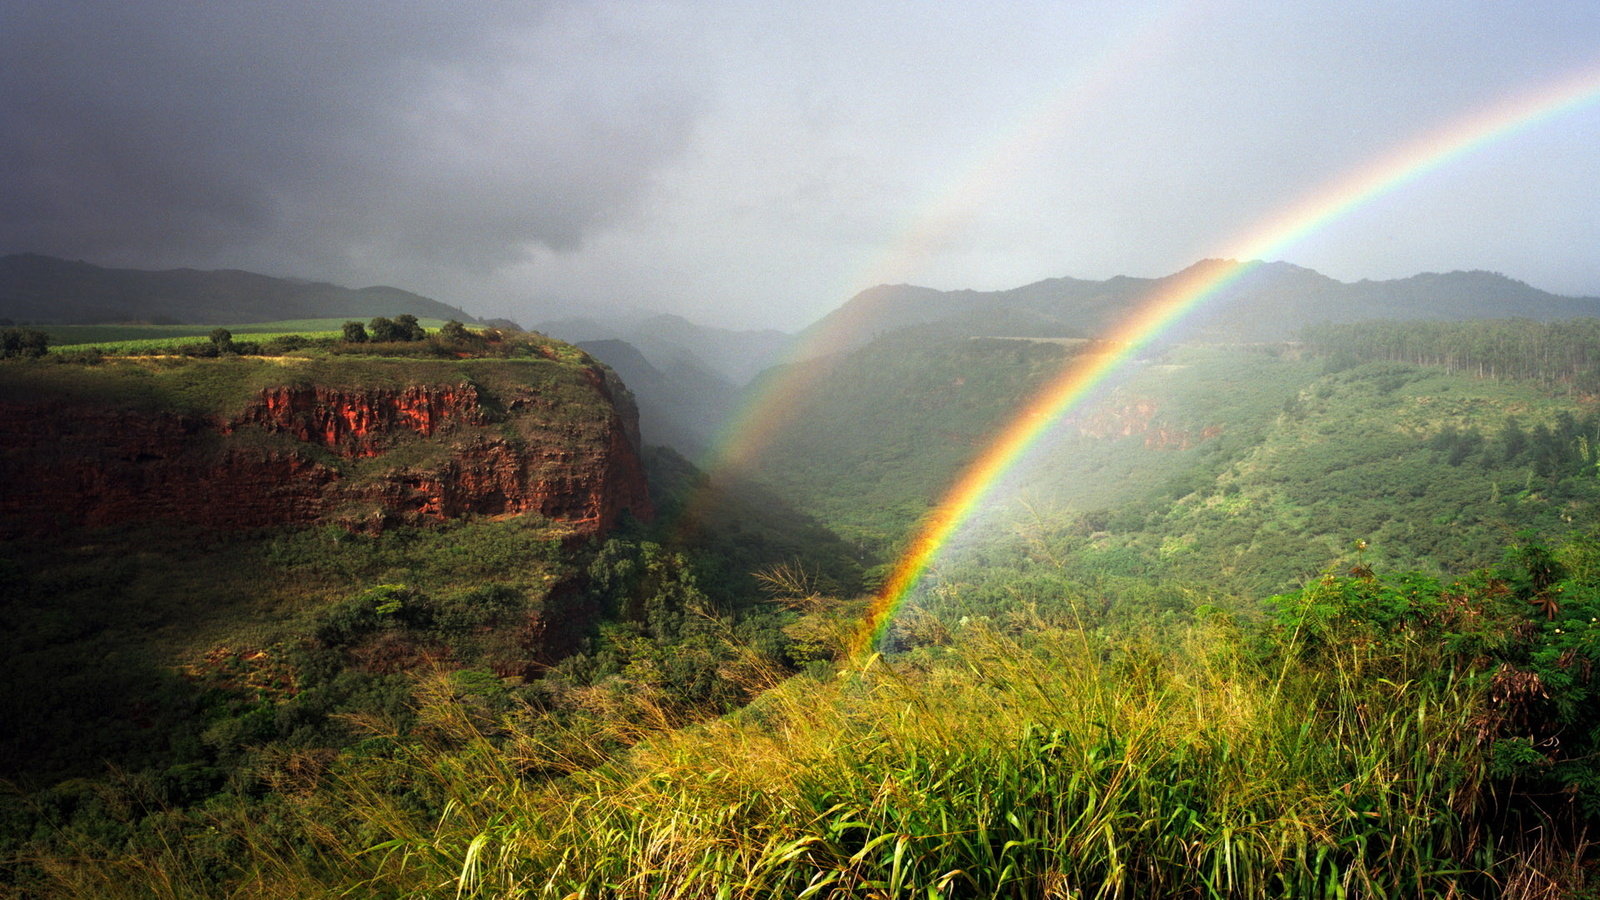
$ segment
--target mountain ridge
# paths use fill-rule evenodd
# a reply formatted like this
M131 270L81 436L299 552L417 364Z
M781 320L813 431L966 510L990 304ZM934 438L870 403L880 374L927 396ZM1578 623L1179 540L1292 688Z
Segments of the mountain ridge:
M358 319L407 313L426 318L454 319L468 323L480 321L464 310L403 289L385 285L351 288L320 281L272 276L239 269L201 270L187 267L161 270L104 267L80 260L68 260L35 253L0 255L0 316L34 324L100 324L141 321L163 324L232 324L240 322L346 316Z
M1191 339L1231 341L1287 340L1307 325L1373 319L1467 319L1520 317L1547 320L1600 315L1600 297L1569 297L1546 292L1503 274L1481 270L1420 273L1406 278L1344 282L1308 268L1281 261L1248 261L1243 269L1175 328L1179 336ZM1001 324L1013 328L1018 317L1029 321L1027 336L1086 337L1101 335L1147 295L1177 281L1219 266L1240 266L1236 260L1207 258L1169 275L1153 278L1120 275L1098 281L1058 276L999 291L941 290L915 285L879 285L865 289L800 333L802 344L817 344L827 334L826 352L849 350L904 327L939 324L967 336L1002 336Z
M656 368L665 371L685 365L708 369L737 386L745 385L761 372L777 362L795 336L773 329L739 330L704 325L670 313L642 313L609 316L581 315L535 323L534 330L574 344L613 340L626 342Z
M656 365L634 346L623 340L612 338L574 344L612 369L629 386L638 402L640 429L646 444L670 446L690 459L698 458L707 450L724 413L737 401L738 389L733 383L690 356Z

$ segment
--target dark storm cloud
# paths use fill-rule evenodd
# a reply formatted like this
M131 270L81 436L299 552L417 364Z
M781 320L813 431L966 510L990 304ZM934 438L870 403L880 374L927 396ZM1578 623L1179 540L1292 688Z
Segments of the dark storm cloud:
M560 250L575 248L591 230L617 219L648 185L651 171L679 151L693 123L698 103L675 76L678 64L619 13L569 4L350 2L12 2L0 14L0 251L31 250L125 264L197 264L238 260L354 277L382 271L396 260L483 268L521 258L533 244Z
M622 304L676 312L725 326L800 328L879 281L994 290L1051 277L1157 276L1226 252L1279 211L1409 144L1494 106L1600 67L1600 5L1590 0L1355 0L1096 0L913 4L889 0L746 3L717 0L117 0L0 0L0 252L32 250L112 265L234 267L355 284L391 283L451 301L475 313L531 321ZM1596 102L1481 147L1306 237L1284 258L1346 281L1485 267L1564 293L1596 293Z

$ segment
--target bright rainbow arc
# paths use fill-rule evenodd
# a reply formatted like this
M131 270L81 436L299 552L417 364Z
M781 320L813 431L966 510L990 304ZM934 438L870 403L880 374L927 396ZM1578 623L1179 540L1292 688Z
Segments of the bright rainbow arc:
M971 516L1002 477L1021 460L1048 430L1107 376L1196 309L1267 259L1353 210L1481 148L1544 121L1578 110L1600 99L1600 70L1598 66L1515 100L1465 118L1327 186L1271 218L1235 242L1234 259L1190 268L1157 287L1103 342L1104 351L1079 354L1017 414L986 449L962 474L922 525L871 606L858 638L857 653L874 647L944 546Z

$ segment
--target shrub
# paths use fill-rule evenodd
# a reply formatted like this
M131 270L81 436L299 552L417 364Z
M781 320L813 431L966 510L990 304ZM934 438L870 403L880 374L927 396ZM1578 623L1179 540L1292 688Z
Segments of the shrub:
M1554 551L1522 535L1496 567L1445 585L1419 574L1380 577L1361 567L1350 577L1326 575L1303 590L1276 598L1280 626L1289 637L1286 643L1305 662L1323 666L1353 645L1376 651L1369 675L1396 683L1417 679L1470 692L1481 709L1476 723L1479 742L1491 752L1491 771L1510 810L1575 816L1587 824L1600 824L1600 679L1600 542L1591 536L1574 536Z
M368 326L371 332L370 341L378 343L391 343L405 340L404 333L398 324L392 319L380 316L372 319Z
M425 627L432 622L432 605L426 596L404 584L382 584L361 592L329 608L323 615L314 633L317 640L329 646L342 646L350 644L368 634L386 627Z
M44 332L29 328L8 327L0 330L0 358L36 358L44 356L48 352L49 336Z
M416 316L411 314L402 314L395 317L395 323L400 336L398 340L413 342L424 340L427 336L427 332L419 322Z
M262 353L277 354L302 349L312 344L312 339L296 334L276 336L259 345Z

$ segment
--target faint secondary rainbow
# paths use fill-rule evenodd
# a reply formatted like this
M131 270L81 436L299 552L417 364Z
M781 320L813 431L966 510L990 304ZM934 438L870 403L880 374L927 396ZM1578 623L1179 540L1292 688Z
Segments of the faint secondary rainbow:
M954 167L955 176L942 181L902 217L895 238L845 278L841 293L911 277L918 259L944 245L974 216L1002 185L1016 180L1017 173L1065 132L1080 113L1093 107L1106 93L1186 34L1190 23L1228 4L1211 0L1170 0L1151 6L1099 55L1074 68L1041 102L1030 105L1014 124L975 150L965 164ZM787 366L750 391L746 403L724 426L703 466L714 474L743 469L759 455L797 404L807 397L820 373L815 367ZM831 353L862 332L860 316L868 312L859 303L838 309L785 354L784 365Z
M1353 210L1481 148L1553 118L1576 111L1600 100L1600 66L1459 120L1329 184L1274 216L1233 242L1232 260L1194 267L1161 283L1103 340L1101 351L1079 354L1017 414L962 474L921 526L870 609L858 639L858 651L874 647L938 554L1007 472L1017 464L1052 425L1119 366L1260 263Z
M896 238L877 250L860 270L852 274L845 287L896 282L915 276L924 257L936 255L964 229L971 227L985 206L992 203L1002 190L1023 181L1027 167L1047 157L1053 144L1074 136L1077 121L1112 102L1108 97L1161 57L1166 48L1183 42L1203 20L1222 16L1230 3L1225 0L1173 0L1145 7L1097 54L1076 65L1046 97L977 149L964 165L953 167L952 177L941 181L904 215Z

